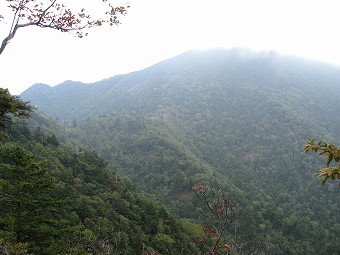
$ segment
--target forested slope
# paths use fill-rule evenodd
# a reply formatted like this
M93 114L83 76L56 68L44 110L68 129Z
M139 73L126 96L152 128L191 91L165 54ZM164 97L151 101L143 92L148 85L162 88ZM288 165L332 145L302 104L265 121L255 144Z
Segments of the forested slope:
M140 254L141 250L148 252L156 251L162 254L198 254L198 249L194 242L201 233L201 227L186 221L181 220L167 209L148 196L139 191L132 185L118 174L116 169L107 166L107 162L95 152L68 145L59 141L53 131L59 128L42 115L34 113L29 125L22 121L15 122L7 132L8 138L2 141L0 148L1 179L0 200L2 205L0 211L0 246L5 246L11 254ZM7 182L27 190L24 185L31 185L32 190L39 188L39 183L47 184L46 180L54 182L46 194L42 187L38 193L24 194L31 199L23 202L20 214L13 210L11 204L17 204L15 198L6 194ZM10 165L17 167L27 163L21 162L21 154L25 158L29 158L46 170L46 174L38 173L35 169L32 174L18 175L18 179L12 179L9 174L15 175L18 170L8 171ZM39 193L44 194L43 198L38 197Z
M239 203L244 216L237 227L253 240L263 243L265 254L337 254L339 250L339 203L338 188L331 185L322 186L312 175L320 163L303 154L301 149L310 136L338 143L340 135L340 117L335 114L333 109L340 109L340 72L338 68L323 64L304 61L290 57L282 57L274 53L254 53L236 49L231 51L217 49L205 51L192 51L138 72L119 76L92 84L85 85L69 82L52 88L45 85L40 93L42 85L35 85L22 94L23 98L30 100L43 112L62 121L68 121L60 135L63 139L95 149L106 159L140 188L156 197L182 216L194 217L195 205L190 194L190 182L210 179L213 184L223 186Z

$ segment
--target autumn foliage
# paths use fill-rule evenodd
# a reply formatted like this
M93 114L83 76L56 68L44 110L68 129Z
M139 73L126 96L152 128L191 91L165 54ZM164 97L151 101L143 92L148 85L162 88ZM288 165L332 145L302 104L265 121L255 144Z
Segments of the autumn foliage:
M8 2L7 6L13 13L11 22L5 22L11 25L8 36L3 39L0 50L0 55L4 50L11 39L13 39L18 29L30 26L35 26L43 28L49 28L64 32L71 32L78 37L81 38L87 35L88 33L86 29L97 26L107 25L111 26L120 24L118 16L121 15L126 15L128 6L114 6L110 0L97 0L98 4L102 4L104 8L98 8L103 11L101 12L98 17L93 17L89 11L82 7L77 9L66 6L67 1L49 0L4 0ZM0 21L4 19L4 15L0 13Z
M203 222L204 220L203 232L203 236L195 241L195 243L200 249L203 254L211 255L224 254L229 254L232 249L234 249L234 244L226 239L226 233L228 229L236 219L238 214L238 209L236 205L226 198L226 196L221 189L215 189L209 186L197 183L192 186L192 190L193 190L201 202L205 205L205 210L201 211Z

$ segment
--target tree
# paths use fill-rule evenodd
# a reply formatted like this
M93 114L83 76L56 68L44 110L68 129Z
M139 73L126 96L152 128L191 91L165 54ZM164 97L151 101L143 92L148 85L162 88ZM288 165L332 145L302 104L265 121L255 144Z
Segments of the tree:
M22 118L27 118L32 110L32 108L29 104L28 102L23 101L17 96L12 96L7 89L0 88L0 139L4 137L4 133L1 130L4 130L8 128L12 123L12 117L14 116Z
M54 179L47 175L47 170L43 167L43 163L34 161L34 156L18 145L10 143L6 143L0 147L0 205L1 203L0 216L1 220L0 225L0 233L8 238L10 242L19 243L40 243L39 247L45 248L43 244L48 240L53 237L53 233L56 233L54 215L59 201L52 198L49 192L54 187Z
M48 192L53 187L54 179L48 176L41 162L35 162L34 157L19 145L10 143L0 144L0 239L1 243L6 245L14 254L27 254L26 249L26 244L34 242L43 242L52 237L51 233L56 231L52 228L53 219L53 213L55 206L58 202L52 199ZM6 137L4 130L8 129L11 125L13 116L24 118L28 117L32 108L28 102L22 101L19 97L11 95L7 89L0 88L0 140Z
M222 190L213 188L199 183L192 185L192 189L200 200L205 206L206 210L201 211L204 222L204 226L203 228L204 236L195 242L200 248L202 250L202 254L210 255L225 254L231 254L235 248L235 244L227 240L225 234L228 229L236 219L238 214L237 206L227 199Z
M14 12L11 22L9 33L3 40L0 49L0 56L8 44L14 37L18 29L31 26L36 26L42 28L48 28L64 32L73 32L77 37L82 38L88 34L84 29L107 24L111 26L120 24L118 17L118 15L125 15L127 6L126 7L122 6L117 7L112 5L110 0L100 0L103 5L103 10L102 17L94 18L83 8L79 8L79 10L75 10L74 8L70 8L63 4L63 1L51 0L4 0L8 2L8 7ZM0 21L5 17L0 14Z
M317 173L315 175L320 178L323 178L322 182L323 186L329 178L334 181L339 180L340 180L340 148L339 148L334 145L330 143L324 142L315 143L315 139L309 139L309 143L304 146L304 152L307 153L308 151L312 151L316 153L319 153L319 155L323 155L326 162L326 168L323 168ZM337 165L333 166L332 165L335 161ZM340 187L340 182L338 184Z
M240 212L238 206L228 198L221 188L215 188L213 184L205 185L201 183L196 183L192 185L192 189L204 206L200 211L202 215L203 223L203 236L196 240L195 243L199 248L202 255L239 255L248 254L253 255L262 253L264 249L259 243L253 243L250 236L246 234L239 234L236 230L236 225L232 230L231 227L236 221L240 221Z

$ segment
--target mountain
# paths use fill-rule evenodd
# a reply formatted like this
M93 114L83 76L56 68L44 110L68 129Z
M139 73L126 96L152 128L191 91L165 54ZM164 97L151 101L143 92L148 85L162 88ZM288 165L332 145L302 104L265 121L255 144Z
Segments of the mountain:
M311 97L319 103L324 104L322 99L338 96L339 69L325 64L305 62L291 57L281 57L274 53L254 53L238 49L230 50L216 49L207 51L190 51L171 59L167 60L143 70L125 75L119 75L109 79L90 84L67 81L55 87L39 84L34 85L22 93L21 97L30 101L48 115L57 117L63 120L84 119L89 116L97 116L101 114L116 112L132 112L138 114L147 114L158 110L170 105L179 104L184 106L199 102L206 93L206 100L216 96L220 100L225 100L235 95L243 97L254 90L261 96L266 97L265 93L269 93L283 96L282 101L288 96L296 95L291 99L296 105L299 101L302 109L303 103L300 99ZM311 112L322 110L324 107L315 107ZM283 94L281 88L289 89ZM317 116L322 116L324 112L320 112ZM225 95L219 94L221 89ZM330 89L326 91L322 88ZM318 93L320 97L315 97Z
M207 181L224 188L239 204L243 212L242 220L237 223L238 229L254 241L262 244L265 254L336 254L340 250L338 233L339 209L338 188L330 184L323 187L312 175L322 163L308 155L302 154L302 148L310 137L339 143L340 131L340 117L335 113L335 109L340 109L340 69L323 63L310 62L292 57L284 57L272 52L252 52L240 49L212 49L203 51L196 50L188 52L140 71L89 84L66 82L55 87L44 85L35 85L22 93L21 97L32 102L38 109L50 116L73 124L64 123L63 132L59 131L61 139L96 150L142 190L152 195L181 216L194 218L197 205L190 194L190 184L199 181Z

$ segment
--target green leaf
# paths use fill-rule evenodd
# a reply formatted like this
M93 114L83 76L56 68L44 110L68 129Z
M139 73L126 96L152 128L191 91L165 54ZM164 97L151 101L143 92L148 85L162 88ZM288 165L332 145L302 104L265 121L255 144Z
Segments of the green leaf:
M326 176L324 180L322 181L322 185L324 185L329 177L330 176Z

